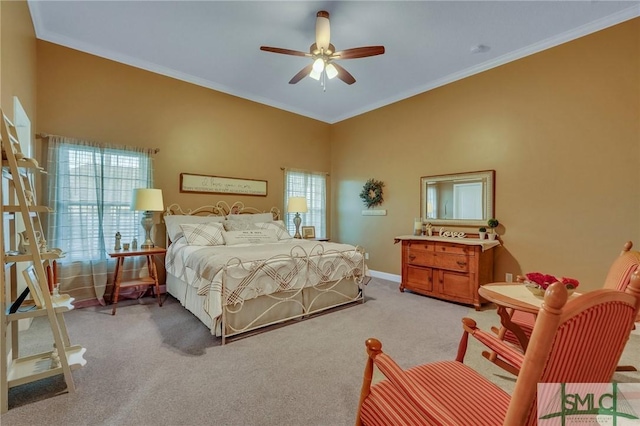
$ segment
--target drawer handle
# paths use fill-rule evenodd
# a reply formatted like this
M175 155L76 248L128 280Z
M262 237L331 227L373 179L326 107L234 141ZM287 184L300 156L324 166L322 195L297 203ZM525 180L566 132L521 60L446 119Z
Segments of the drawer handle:
M409 260L413 260L417 257L414 255L409 255L408 258L409 256Z
M467 264L466 262L458 260L456 263L461 267L465 267Z

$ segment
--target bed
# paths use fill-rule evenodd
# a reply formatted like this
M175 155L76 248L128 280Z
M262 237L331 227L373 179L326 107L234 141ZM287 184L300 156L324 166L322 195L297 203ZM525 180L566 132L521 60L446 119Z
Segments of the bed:
M167 253L165 259L167 291L211 330L212 334L220 337L223 346L229 339L243 337L263 330L267 327L297 319L303 319L335 308L364 302L364 286L367 280L363 249L352 245L291 238L280 218L279 210L274 208L268 213L246 206L239 202L229 205L223 201L213 205L185 211L177 204L169 205L163 216L167 231Z

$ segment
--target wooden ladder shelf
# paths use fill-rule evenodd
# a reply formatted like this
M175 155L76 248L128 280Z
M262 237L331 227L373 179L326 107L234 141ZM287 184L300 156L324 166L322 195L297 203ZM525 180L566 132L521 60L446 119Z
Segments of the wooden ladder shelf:
M4 261L5 274L0 274L0 336L4 339L0 353L0 413L8 411L8 392L9 388L63 373L68 392L75 392L72 370L85 366L86 360L82 357L87 349L76 345L71 345L64 319L64 313L73 309L73 297L57 294L56 260L65 257L61 250L47 248L44 233L39 214L51 212L51 208L36 205L37 200L32 182L32 175L46 173L34 159L26 158L22 152L15 126L0 109L2 117L1 136L3 178L8 180L10 193L2 196L3 203L0 207L0 234L4 241L10 240L10 251L5 249L4 244L0 244L0 256ZM18 344L18 320L39 317L46 315L53 335L52 349L46 352L21 356ZM19 298L16 279L18 262L28 262L29 266L22 272L33 300L31 304L15 302ZM22 219L25 230L20 233L16 232L16 222L18 218ZM16 237L21 239L16 251ZM8 205L4 205L7 199L14 200ZM10 283L5 282L7 276L11 276ZM10 309L18 304L20 309ZM3 219L9 219L8 227Z

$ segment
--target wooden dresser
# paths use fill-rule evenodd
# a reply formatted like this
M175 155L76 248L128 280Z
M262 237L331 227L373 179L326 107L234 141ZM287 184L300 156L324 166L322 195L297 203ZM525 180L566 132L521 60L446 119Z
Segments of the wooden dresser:
M484 300L479 297L478 290L479 286L493 281L493 262L494 256L493 247L500 245L499 241L493 241L474 239L460 239L439 237L415 236L401 236L395 238L396 242L402 241L402 282L400 286L400 291L407 289L417 293L459 303L472 305L478 310Z

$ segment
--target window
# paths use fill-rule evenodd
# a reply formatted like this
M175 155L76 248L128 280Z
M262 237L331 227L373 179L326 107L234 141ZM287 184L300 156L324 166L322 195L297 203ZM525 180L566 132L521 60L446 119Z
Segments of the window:
M87 143L71 143L59 140L51 140L49 149L50 191L50 202L55 211L50 217L49 229L50 247L58 247L67 253L62 262L106 260L108 251L113 249L116 232L120 232L124 241L130 241L135 237L139 239L141 212L132 211L130 206L134 188L145 188L151 186L151 159L149 153L142 150L98 146Z
M315 226L315 234L317 238L322 238L326 237L327 230L326 221L326 188L327 174L323 172L315 172L289 169L285 169L284 199L285 201L285 222L288 230L291 235L295 235L295 226L293 222L294 213L286 213L287 200L291 197L305 197L307 201L308 212L301 214L302 220L302 226Z

